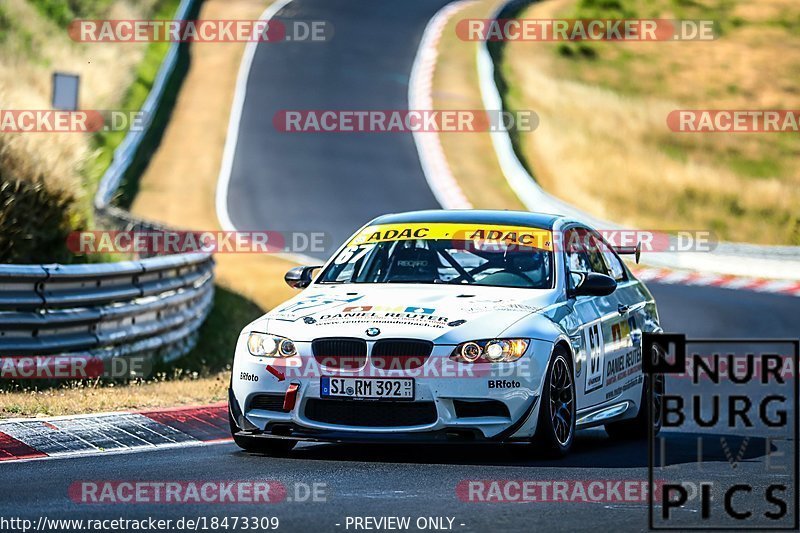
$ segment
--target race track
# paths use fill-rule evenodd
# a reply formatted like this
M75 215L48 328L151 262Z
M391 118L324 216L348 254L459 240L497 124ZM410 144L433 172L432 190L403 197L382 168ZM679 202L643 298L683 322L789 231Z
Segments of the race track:
M600 429L580 434L570 457L560 461L541 461L523 451L499 447L422 447L335 445L302 445L286 460L247 455L230 443L138 453L70 458L1 465L0 514L73 517L172 517L204 515L279 516L282 531L343 531L346 516L454 516L456 531L565 531L596 530L623 531L647 529L647 504L584 503L519 505L462 503L456 496L455 486L464 479L645 479L648 472L644 444L611 442ZM397 0L374 2L334 0L293 0L278 16L331 20L336 32L332 43L259 44L252 64L226 200L231 220L238 229L327 231L335 245L371 217L389 212L439 207L425 182L411 134L282 134L272 127L272 114L281 109L406 109L408 81L417 46L428 19L448 1ZM665 329L697 337L797 337L800 298L705 287L651 284ZM71 503L66 492L72 481L105 479L172 480L277 480L288 486L294 482L327 484L327 503L285 502L267 506L229 505L92 505ZM705 468L709 480L732 475L725 457L711 456ZM678 464L692 461L693 441L687 435L673 459ZM767 481L755 473L750 477L757 486Z
M411 133L283 133L273 128L273 115L282 110L313 109L406 109L409 77L418 45L427 22L447 0L363 2L340 0L295 0L278 13L278 17L331 21L335 33L331 42L259 44L253 57L231 170L227 207L231 221L238 230L267 229L278 231L327 232L335 247L371 218L386 213L439 207L424 178Z

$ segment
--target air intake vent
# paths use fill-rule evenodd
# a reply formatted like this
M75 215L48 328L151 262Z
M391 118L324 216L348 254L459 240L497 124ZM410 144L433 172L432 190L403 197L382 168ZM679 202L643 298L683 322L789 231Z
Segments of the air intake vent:
M433 342L410 339L384 339L376 342L372 349L371 362L374 367L386 370L405 370L414 369L422 366L426 362L432 351L433 347Z
M324 367L341 370L357 370L365 365L366 360L367 348L366 342L362 339L350 338L322 338L312 341L312 350L316 361Z
M414 426L431 424L437 420L437 411L433 402L401 402L379 401L328 400L310 399L306 402L305 415L308 419L325 423L341 425L371 427L395 427Z
M259 394L252 399L250 405L250 410L255 410L253 409L281 412L289 412L283 409L284 399L284 394Z
M454 400L453 402L457 418L490 417L504 417L509 418L510 414L506 405L502 402L496 400L474 401Z

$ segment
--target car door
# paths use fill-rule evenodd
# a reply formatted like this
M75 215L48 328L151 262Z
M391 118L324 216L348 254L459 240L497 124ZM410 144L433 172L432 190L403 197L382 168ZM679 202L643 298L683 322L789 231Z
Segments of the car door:
M572 311L578 321L578 327L572 344L581 347L576 368L576 382L579 405L581 409L597 405L614 397L608 394L614 390L606 386L606 377L611 369L607 363L618 364L619 356L623 354L630 338L627 328L628 309L623 306L616 291L610 295L601 297L593 296L578 296L573 298ZM592 272L609 275L610 269L603 254L602 243L598 236L586 227L577 225L566 229L564 233L564 248L567 271L567 286L573 289L583 275Z
M604 378L605 399L610 401L628 396L638 402L640 397L640 385L643 381L642 376L642 352L641 348L642 332L649 317L646 309L647 299L643 296L641 284L629 275L620 258L609 244L598 233L594 232L595 242L601 253L608 269L608 275L615 279L617 286L614 294L618 310L618 316L611 319L611 341L614 345L611 350L616 354L612 359L607 359Z

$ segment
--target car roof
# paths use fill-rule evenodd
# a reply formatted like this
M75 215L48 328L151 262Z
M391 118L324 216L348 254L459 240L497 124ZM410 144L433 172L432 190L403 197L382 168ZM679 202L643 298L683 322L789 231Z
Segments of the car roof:
M565 217L558 215L523 211L501 210L425 210L383 215L372 220L370 225L381 224L410 223L465 223L505 225L531 227L545 229L553 229L555 222Z

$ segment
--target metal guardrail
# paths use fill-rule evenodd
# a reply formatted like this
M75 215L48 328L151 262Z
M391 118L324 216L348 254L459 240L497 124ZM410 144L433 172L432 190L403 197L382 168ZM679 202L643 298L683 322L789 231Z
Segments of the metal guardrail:
M196 333L209 311L213 298L213 260L210 255L197 253L165 256L135 261L86 265L5 265L0 268L0 355L45 355L78 352L101 358L132 355L155 355L168 362L188 352L196 341Z
M145 123L142 128L135 131L129 131L119 146L115 149L111 163L105 172L100 181L94 200L95 208L102 209L110 205L113 198L131 161L137 152L164 95L169 78L176 66L178 59L180 42L172 42L157 73L152 86L140 110L145 118ZM176 12L175 19L180 20L186 19L197 0L182 0Z
M210 254L195 253L154 257L115 263L75 265L0 265L0 356L29 355L47 355L77 353L103 359L122 356L154 356L167 363L189 352L196 343L198 330L211 308L214 293L213 276L214 262ZM163 226L138 219L110 204L150 125L148 121L141 130L129 131L114 153L113 161L102 177L94 202L97 218L104 226L131 231L164 230ZM150 92L141 109L149 122L155 116L178 59L179 43L172 43L163 61ZM196 0L182 0L175 17L183 20L195 5Z

